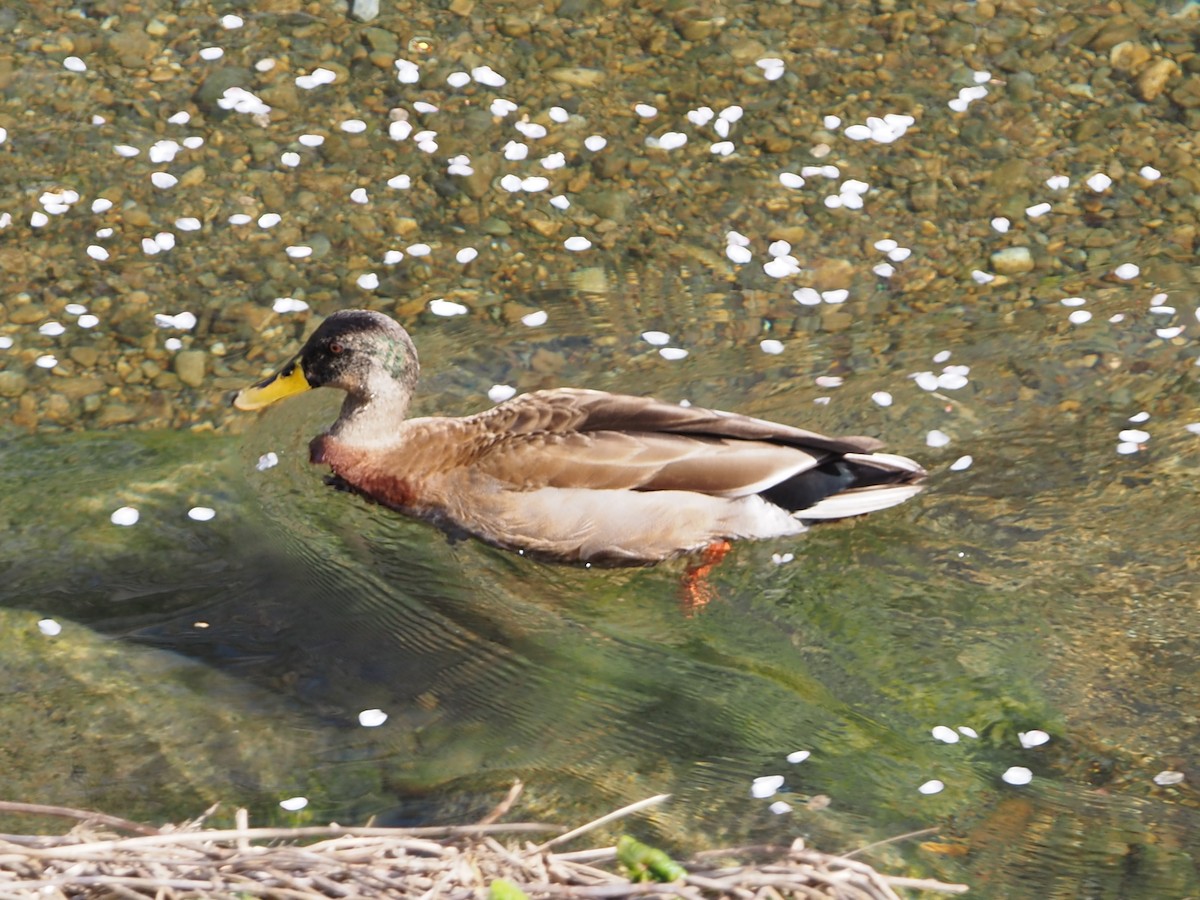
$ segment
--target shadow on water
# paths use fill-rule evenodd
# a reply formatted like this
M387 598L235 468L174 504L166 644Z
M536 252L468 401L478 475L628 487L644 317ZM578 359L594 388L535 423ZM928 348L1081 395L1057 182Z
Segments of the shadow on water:
M717 599L697 617L681 615L677 602L679 566L610 571L545 566L471 542L450 544L439 532L323 487L301 450L337 400L315 395L271 411L242 438L163 434L12 440L3 452L6 503L5 606L35 610L198 662L235 681L215 686L188 667L122 686L130 706L158 704L201 744L206 730L229 728L179 700L189 694L239 710L247 727L220 748L204 747L211 765L236 772L236 789L183 754L172 776L192 790L158 795L148 779L40 797L176 817L230 789L261 818L287 820L274 804L294 792L309 797L312 818L400 823L468 820L484 812L515 776L528 782L527 814L580 819L661 790L678 798L651 818L661 840L685 843L791 838L798 830L837 850L939 823L943 835L920 846L895 848L925 870L970 881L978 871L1007 871L1012 884L1047 885L1043 864L1074 885L1080 871L1095 870L1105 887L1094 896L1161 896L1192 884L1186 836L1195 825L1195 806L1171 804L1144 787L1156 767L1112 746L1068 711L1074 675L1054 659L1091 621L1077 614L1081 572L1124 564L1139 548L1065 534L1050 512L1072 498L1094 505L1117 501L1118 482L1079 483L1072 453L1052 455L1065 436L1011 436L997 456L1044 459L1032 480L1000 465L936 482L920 501L884 515L816 530L791 548L741 545L715 575ZM116 501L140 508L139 525L120 529L107 522ZM99 670L75 673L84 693L115 678L108 656ZM1055 736L1049 750L1021 750L1016 736L1037 727ZM1011 765L1033 768L1035 785L1018 791L998 778ZM974 729L952 746L929 740L935 724ZM776 775L784 782L771 798L749 797L755 778ZM44 499L63 482L79 486L73 498L49 508ZM192 522L184 514L195 503L221 510L211 523ZM358 713L374 708L389 714L384 726L364 728ZM256 472L258 453L278 450L280 466ZM916 789L935 778L946 790L924 797ZM173 753L163 744L121 752ZM789 548L796 562L771 558Z

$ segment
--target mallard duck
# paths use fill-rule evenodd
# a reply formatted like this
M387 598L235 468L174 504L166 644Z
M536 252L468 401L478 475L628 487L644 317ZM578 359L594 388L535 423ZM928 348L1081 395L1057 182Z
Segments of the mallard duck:
M256 410L309 388L334 387L347 393L336 422L310 443L310 462L329 466L338 484L397 511L435 523L452 533L467 533L500 547L556 561L616 564L645 564L714 547L732 539L762 539L801 534L810 522L854 516L897 505L921 490L924 468L906 457L878 452L882 444L871 437L832 437L748 416L599 391L566 388L531 392L471 416L406 418L420 369L411 336L392 318L371 310L344 310L325 318L297 355L276 374L237 393L233 403L241 410Z

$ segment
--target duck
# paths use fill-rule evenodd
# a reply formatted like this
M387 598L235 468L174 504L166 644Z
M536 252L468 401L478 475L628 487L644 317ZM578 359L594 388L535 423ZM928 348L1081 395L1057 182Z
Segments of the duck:
M235 394L233 405L250 412L310 389L329 387L346 393L337 420L309 443L310 463L329 467L331 483L399 513L435 524L452 536L469 535L503 549L554 562L611 565L648 565L673 557L730 547L730 541L787 538L805 533L811 524L877 512L908 500L922 489L926 470L910 458L881 451L882 442L867 436L834 437L746 415L597 390L562 388L533 391L464 417L407 417L421 368L411 335L389 315L366 309L347 309L325 317L297 354L273 374Z

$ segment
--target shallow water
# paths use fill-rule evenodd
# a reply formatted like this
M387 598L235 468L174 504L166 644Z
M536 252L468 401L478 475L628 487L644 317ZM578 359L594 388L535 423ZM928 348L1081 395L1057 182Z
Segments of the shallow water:
M1184 70L1152 101L1112 63L1106 32L1183 61L1179 22L1154 9L1024 19L1020 8L877 13L726 5L712 40L690 39L705 11L630 13L615 29L602 8L532 13L539 26L418 9L387 21L403 57L410 35L435 37L418 96L368 56L385 37L326 13L287 19L264 13L226 33L208 8L167 15L143 70L133 64L152 21L34 18L18 5L4 13L25 27L4 83L42 122L4 105L3 296L0 402L10 421L0 442L2 631L6 789L16 799L87 806L152 821L191 817L213 802L249 806L254 821L442 821L478 818L520 777L528 785L521 816L573 822L664 790L675 798L634 827L677 848L799 835L834 852L931 826L938 832L872 851L871 861L969 883L979 896L1170 897L1196 893L1196 600L1194 486L1200 451L1195 433L1195 205ZM619 572L546 566L443 535L327 488L305 461L306 440L334 415L336 397L309 396L254 417L230 413L226 394L292 353L312 317L268 312L279 295L305 298L316 312L366 304L398 314L413 333L425 366L418 412L455 414L486 408L488 387L591 386L733 409L830 432L874 434L931 468L930 489L896 510L816 529L801 540L739 546L713 574L714 600L693 617L679 609L681 563ZM461 151L499 177L508 124L475 115L496 95L512 95L536 117L560 100L577 118L529 156L565 149L569 165L547 172L575 205L559 213L541 196L448 188L447 158ZM257 77L277 105L270 126L218 114L192 95L212 69L194 51L223 42L234 64L276 54L280 69ZM826 208L822 175L798 193L779 187L778 172L831 161L872 185L863 211ZM195 132L207 143L171 172L204 171L172 194L147 185L153 141ZM387 111L421 96L444 107L425 119L445 148L429 155L386 137ZM834 111L848 123L890 111L914 113L916 128L892 144L854 143L821 121ZM746 105L728 161L710 154L711 129L684 118L699 103ZM487 62L512 78L511 91L447 90L445 73ZM42 190L76 187L81 207L37 229L27 224ZM185 213L203 218L202 231L151 257L139 243ZM1036 269L980 284L995 249L1030 246ZM804 272L777 280L763 271L768 241L786 235ZM956 115L944 103L986 67L992 94ZM599 89L538 77L569 63L608 71ZM340 81L289 102L292 79L325 62ZM969 365L966 386L923 391L911 375ZM915 250L890 279L872 273L887 236ZM295 171L276 161L304 130L328 137ZM627 161L610 171L578 148L595 131ZM241 210L283 212L282 233L225 222ZM646 150L643 137L672 127L692 135L684 150ZM754 262L736 266L724 253L730 229L750 236ZM793 289L848 287L844 303L800 304ZM156 328L152 315L190 309L201 319L193 331ZM382 252L420 240L434 252L384 269ZM639 335L654 328L690 354L669 362ZM82 78L63 73L64 35L91 66ZM427 301L444 296L469 307L460 318L431 316ZM766 83L755 59L786 55L788 75ZM56 142L68 113L109 117ZM204 354L197 384L167 339ZM779 794L752 798L754 778L784 775ZM336 123L355 114L371 123L366 137L345 136ZM74 328L73 300L100 315L96 329ZM411 171L412 191L388 195L382 179ZM141 146L141 159L114 166L116 141ZM307 241L325 254L301 263L281 251ZM84 211L97 194L119 201L107 218ZM950 745L931 736L937 725L974 730ZM374 198L361 210L344 198L360 182ZM1148 431L1126 454L1116 450L1124 429ZM561 247L576 232L597 245L578 255ZM139 509L136 526L110 524L120 506ZM83 252L97 240L115 251L104 265ZM630 110L651 98L662 111L647 123ZM1082 184L1101 169L1115 176L1106 192ZM1032 770L1027 787L1000 779L1013 766ZM452 261L466 244L484 251L471 267ZM1018 735L1038 728L1050 742L1023 749ZM1031 219L1023 209L1045 198L1057 211ZM376 292L355 284L368 269L383 274ZM360 711L385 711L383 726L362 727ZM165 119L185 107L195 118L177 131ZM65 625L57 637L37 630L43 616ZM293 795L309 799L299 814L277 806ZM216 510L210 523L188 519L194 505ZM1001 212L1014 221L1006 236L988 223ZM69 323L62 336L37 331L48 320ZM1072 176L1066 190L1043 185L1056 172ZM1112 274L1127 261L1142 267L1132 280ZM255 470L264 452L279 453L277 468ZM1032 97L1013 95L1032 73Z

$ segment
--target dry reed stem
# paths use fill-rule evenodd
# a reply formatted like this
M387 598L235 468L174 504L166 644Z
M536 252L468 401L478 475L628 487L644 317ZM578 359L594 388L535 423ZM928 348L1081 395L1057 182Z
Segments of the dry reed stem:
M398 900L483 900L495 879L504 878L520 886L532 900L614 900L651 897L690 900L899 900L896 890L962 893L967 887L923 879L884 876L860 860L823 854L798 844L790 848L763 846L700 853L687 864L688 876L674 883L631 883L623 874L599 866L616 864L614 847L556 853L548 848L664 800L661 795L624 808L538 845L506 846L497 837L558 830L555 826L498 824L405 829L323 827L199 829L207 815L174 831L160 830L84 811L24 804L4 804L0 809L73 818L82 823L65 836L7 835L0 838L0 898L51 900L86 898L128 900L187 900L238 895L286 900L322 900L326 898L394 898ZM519 783L487 819L503 816L519 795ZM139 833L138 838L101 834L91 829L101 826ZM311 844L281 843L316 838ZM238 825L249 826L245 816L238 814Z

